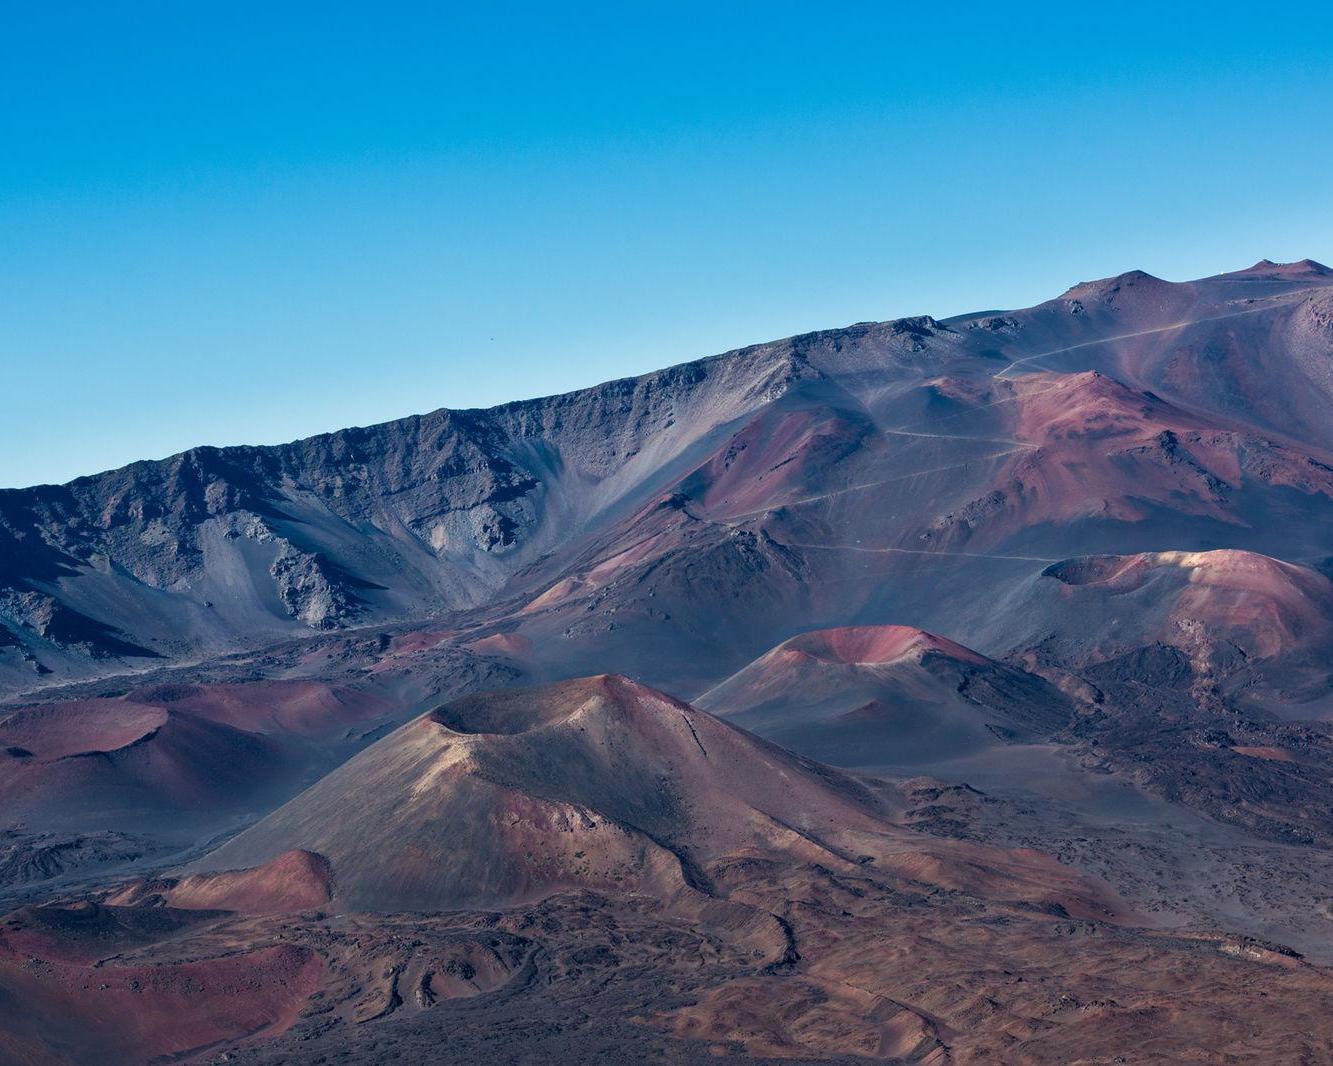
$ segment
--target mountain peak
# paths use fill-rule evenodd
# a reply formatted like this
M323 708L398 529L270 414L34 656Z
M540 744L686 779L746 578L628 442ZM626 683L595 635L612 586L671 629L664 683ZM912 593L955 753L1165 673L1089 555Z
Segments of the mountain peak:
M920 656L933 652L977 665L989 662L985 657L953 641L912 626L896 625L874 625L845 627L812 631L787 640L776 650L797 651L825 661L847 665L877 665Z
M646 709L660 709L663 705L686 707L666 695L618 674L601 674L558 682L543 687L536 696L529 689L506 690L473 696L442 705L429 713L427 718L450 733L462 736L493 737L515 736L547 727L560 727L581 714L604 714L618 711L622 716Z
M1163 288L1170 288L1173 284L1139 269L1134 269L1112 277L1082 282L1069 289L1059 298L1066 301L1077 300L1101 299L1110 302L1122 291L1135 289L1156 290Z
M1223 277L1271 280L1313 277L1333 277L1333 270L1321 263L1309 258L1287 263L1279 263L1265 258L1260 260L1249 268L1224 274Z

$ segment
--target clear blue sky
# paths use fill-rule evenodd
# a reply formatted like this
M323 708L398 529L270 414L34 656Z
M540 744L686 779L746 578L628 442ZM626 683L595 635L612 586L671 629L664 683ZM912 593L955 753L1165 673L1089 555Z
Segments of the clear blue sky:
M1177 280L1270 259L1333 258L1333 4L753 4L573 5L241 2L0 3L0 486L55 481L204 443L272 442L445 406L478 406L578 387L774 337L861 320L1032 304L1078 281L1137 267Z

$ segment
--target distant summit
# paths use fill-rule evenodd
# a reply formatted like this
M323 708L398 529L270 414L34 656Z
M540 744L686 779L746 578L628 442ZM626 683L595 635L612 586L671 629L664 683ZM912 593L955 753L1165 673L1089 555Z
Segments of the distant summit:
M1312 259L1306 258L1294 262L1286 263L1276 263L1267 259L1262 259L1249 268L1221 275L1223 277L1239 278L1244 277L1268 280L1279 280L1309 277L1333 277L1333 269Z

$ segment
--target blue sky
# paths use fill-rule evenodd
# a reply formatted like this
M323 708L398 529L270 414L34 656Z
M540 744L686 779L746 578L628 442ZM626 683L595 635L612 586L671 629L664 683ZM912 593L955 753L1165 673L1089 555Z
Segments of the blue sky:
M1333 257L1333 5L747 4L612 5L249 3L0 3L0 486L60 480L200 444L267 443L446 406L479 406L578 387L758 341L861 320L1032 304L1082 280L1138 267L1175 280L1245 266L1259 258Z

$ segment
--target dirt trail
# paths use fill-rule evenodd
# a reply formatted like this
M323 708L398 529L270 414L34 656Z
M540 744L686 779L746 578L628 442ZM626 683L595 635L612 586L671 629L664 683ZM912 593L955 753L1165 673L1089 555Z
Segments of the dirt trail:
M819 550L840 550L873 553L888 553L933 556L979 558L1039 562L1048 564L1061 561L1054 557L1042 557L988 553L980 553L888 547L866 547L858 545L843 545L794 542L783 542L781 546L786 547Z
M1242 311L1177 323L1155 328L1095 339L1023 357L1015 360L993 376L999 380L1016 367L1038 359L1088 347L1117 342L1122 340L1187 328L1197 325L1225 320L1251 314L1270 309L1272 305L1267 304Z

